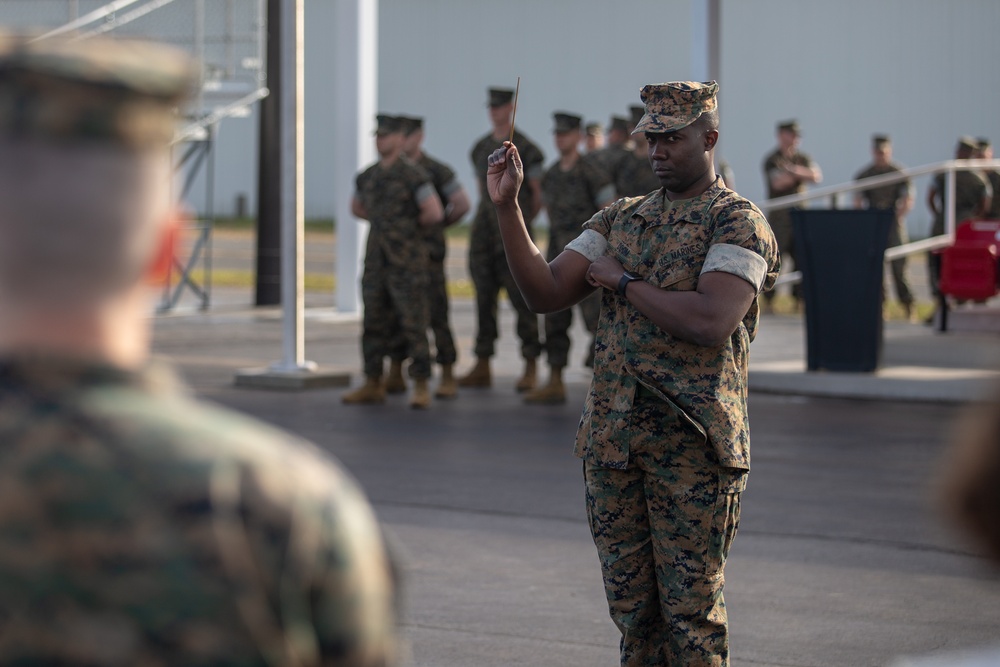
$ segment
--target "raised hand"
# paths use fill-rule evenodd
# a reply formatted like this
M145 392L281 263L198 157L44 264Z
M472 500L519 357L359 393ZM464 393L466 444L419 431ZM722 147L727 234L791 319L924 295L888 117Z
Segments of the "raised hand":
M505 141L502 147L494 151L488 158L487 185L488 193L495 206L507 205L515 202L523 179L523 166L517 148L510 141Z

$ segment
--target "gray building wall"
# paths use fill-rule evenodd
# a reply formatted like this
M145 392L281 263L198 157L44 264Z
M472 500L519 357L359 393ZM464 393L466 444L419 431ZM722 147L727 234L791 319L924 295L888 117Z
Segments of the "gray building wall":
M869 135L885 131L893 136L898 160L911 167L950 158L958 135L986 136L1000 142L1000 41L994 37L1000 24L1000 3L992 0L837 0L721 0L721 93L722 136L718 154L734 169L736 189L753 200L763 200L762 158L773 146L776 121L796 117L803 128L802 149L812 155L824 170L824 186L847 181L869 158ZM553 159L550 112L564 109L604 123L637 101L642 84L692 77L692 0L510 0L502 4L480 0L379 0L379 109L426 116L426 150L453 165L473 199L477 198L468 152L474 140L490 129L485 108L486 87L522 85L516 123ZM307 217L332 216L331 159L336 150L329 128L338 106L333 94L331 61L335 36L333 0L306 0L306 164L305 203ZM238 194L247 195L251 212L255 210L257 118L255 113L248 118L226 120L219 128L214 206L217 213L232 214ZM909 223L915 235L926 234L925 179L918 181L918 201ZM15 10L19 20L34 2L0 2L0 22L8 23ZM195 186L191 205L204 209L204 192Z

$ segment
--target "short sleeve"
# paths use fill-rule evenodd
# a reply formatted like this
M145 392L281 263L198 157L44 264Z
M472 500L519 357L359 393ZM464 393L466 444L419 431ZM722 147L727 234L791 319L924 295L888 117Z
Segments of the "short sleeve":
M730 197L728 202L722 202L722 210L715 217L716 221L702 273L713 271L723 271L739 276L754 285L758 292L770 289L777 278L779 266L779 255L777 245L770 227L761 211L749 201L739 197Z

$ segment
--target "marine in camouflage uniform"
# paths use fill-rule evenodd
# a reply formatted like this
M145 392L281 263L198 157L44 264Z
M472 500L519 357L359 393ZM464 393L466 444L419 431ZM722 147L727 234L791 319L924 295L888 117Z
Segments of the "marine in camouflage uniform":
M457 384L453 374L453 366L458 357L449 320L449 301L445 268L447 245L444 229L460 221L469 210L469 199L450 166L429 156L422 150L423 128L423 118L401 116L406 139L404 151L407 157L427 171L445 210L444 224L423 227L423 239L427 245L429 257L428 280L429 326L434 335L435 360L442 368L442 377L434 396L440 398L454 398L457 393ZM394 393L405 391L405 383L402 376L402 364L406 357L406 342L400 334L394 345L391 355L392 362L386 384L387 392Z
M587 512L601 564L612 618L621 632L621 664L631 666L724 666L729 664L728 626L723 593L724 565L738 526L741 497L750 463L747 405L748 350L759 326L758 294L773 285L779 266L779 250L763 214L750 202L724 187L711 166L717 137L716 83L677 82L643 87L646 113L634 131L645 134L652 166L663 186L644 197L620 199L585 222L584 231L551 264L540 258L521 227L513 200L519 174L516 150L498 151L490 158L490 185L512 269L529 302L542 311L553 311L579 300L600 285L602 302L593 379L577 435L575 451L584 460Z
M402 123L398 117L379 114L377 131L380 160L357 176L352 209L356 216L370 221L362 279L362 294L364 305L362 348L366 385L342 397L345 403L376 403L384 400L383 369L384 358L391 354L396 326L406 343L406 356L410 357L409 374L415 381L410 405L415 408L429 407L430 353L427 332L429 321L428 299L430 260L427 244L421 240L425 227L440 224L444 212L428 172L402 155L403 142Z
M779 123L777 127L778 148L764 159L763 168L768 199L804 193L808 183L818 183L823 179L818 164L808 155L799 151L800 129L797 121L790 120ZM799 207L794 206L768 211L767 217L781 252L789 258L797 268L791 211ZM797 302L801 295L801 284L793 284L792 295ZM769 309L775 295L772 291L764 294L765 301Z
M645 143L643 137L638 137L634 142L631 150L622 159L615 173L615 184L618 197L642 196L660 188L660 183L650 166ZM632 115L632 128L638 123L644 114L644 108L640 106L631 106L630 110Z
M373 513L354 480L310 443L245 417L194 401L164 367L149 363L146 280L164 272L171 259L170 141L176 121L175 111L195 81L195 68L180 52L149 44L51 38L35 42L0 36L0 293L4 304L0 350L0 647L2 665L320 666L381 666L396 663L399 648L393 568Z
M913 184L908 179L900 182L876 187L861 191L856 196L856 206L877 210L889 210L894 212L894 223L889 232L888 247L895 247L909 242L904 218L911 208L913 200ZM903 167L892 160L892 143L887 135L875 135L872 140L873 162L855 175L855 181L881 175L899 173ZM914 298L906 276L906 258L902 257L891 262L891 270L897 295L908 318L912 318Z
M607 140L604 148L594 152L593 156L611 179L616 188L616 193L620 196L624 196L618 191L619 181L619 171L622 164L627 158L631 151L628 138L631 127L629 123L623 116L611 116L606 136Z
M577 151L582 117L562 112L553 114L555 123L555 142L561 157L547 169L542 178L543 199L549 220L549 240L547 248L547 260L554 260L568 243L580 234L580 223L614 200L614 187L609 177L591 155L583 156ZM572 323L572 308L545 315L545 347L550 370L549 383L524 396L527 403L549 404L565 402L565 390L562 377L563 369L567 366L570 344L569 329ZM595 293L580 301L579 308L586 327L592 336L596 333L601 298ZM592 366L594 342L591 338L585 365Z
M955 171L955 225L965 220L980 218L989 210L993 194L990 184L982 174L974 170ZM928 190L927 203L933 215L931 237L945 234L945 213L951 205L947 198L944 173L935 175ZM940 294L939 289L941 262L941 256L936 253L928 253L929 280L932 293L935 297ZM955 152L955 160L967 160L973 157L977 148L976 141L969 137L960 137Z
M537 316L527 307L511 276L498 230L496 214L486 191L486 162L490 154L509 139L513 90L494 88L489 90L489 103L494 129L476 142L470 155L479 187L480 199L471 228L468 266L476 294L478 326L474 351L477 358L476 366L459 381L461 386L474 387L491 386L489 360L495 353L495 342L498 337L497 312L499 290L504 289L516 313L516 330L521 343L521 354L525 361L525 372L517 385L518 392L534 389L536 361L541 352ZM531 223L541 204L537 188L543 169L544 155L536 145L515 127L514 143L522 148L527 182L520 194L520 200L530 234Z

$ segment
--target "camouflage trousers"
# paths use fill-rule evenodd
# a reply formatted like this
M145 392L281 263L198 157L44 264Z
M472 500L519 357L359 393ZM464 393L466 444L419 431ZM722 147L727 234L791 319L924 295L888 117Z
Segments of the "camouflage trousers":
M364 305L363 328L361 343L365 375L369 377L380 377L383 372L384 357L390 355L396 340L400 335L405 343L405 356L410 357L409 376L416 379L430 378L430 354L427 331L429 321L426 271L406 271L384 265L376 269L366 265L362 279L362 296Z
M703 438L657 397L637 395L631 422L629 466L623 470L605 468L588 461L584 462L587 514L599 555L611 617L621 632L620 657L622 667L716 667L729 665L728 623L723 593L725 562L738 527L741 495L746 483L746 471L719 467Z
M436 351L435 360L439 365L454 364L457 359L457 352L454 341L454 337L449 322L449 301L444 262L432 260L428 275L427 297L429 309L429 326L433 334ZM406 341L397 325L397 333L392 344L391 359L400 362L407 358L406 347Z
M481 219L477 217L473 224L470 237L469 260L469 271L475 288L478 324L474 353L479 358L489 358L495 354L495 342L498 337L497 313L499 293L504 288L516 313L516 330L521 343L521 354L524 359L535 359L540 355L542 346L539 337L538 316L529 309L515 283L509 269L496 221L485 217Z
M889 263L898 300L903 304L913 304L914 298L906 274L907 259L903 257ZM895 247L908 242L908 235L904 225L904 221L897 219L889 230L888 247Z
M569 332L572 323L573 308L544 315L545 335L545 349L549 365L557 367L567 367L571 343ZM601 297L599 289L578 304L577 307L587 329L591 335L588 343L592 351L600 313ZM567 244L580 234L576 231L569 233L551 233L547 251L547 260L551 262L561 253Z

